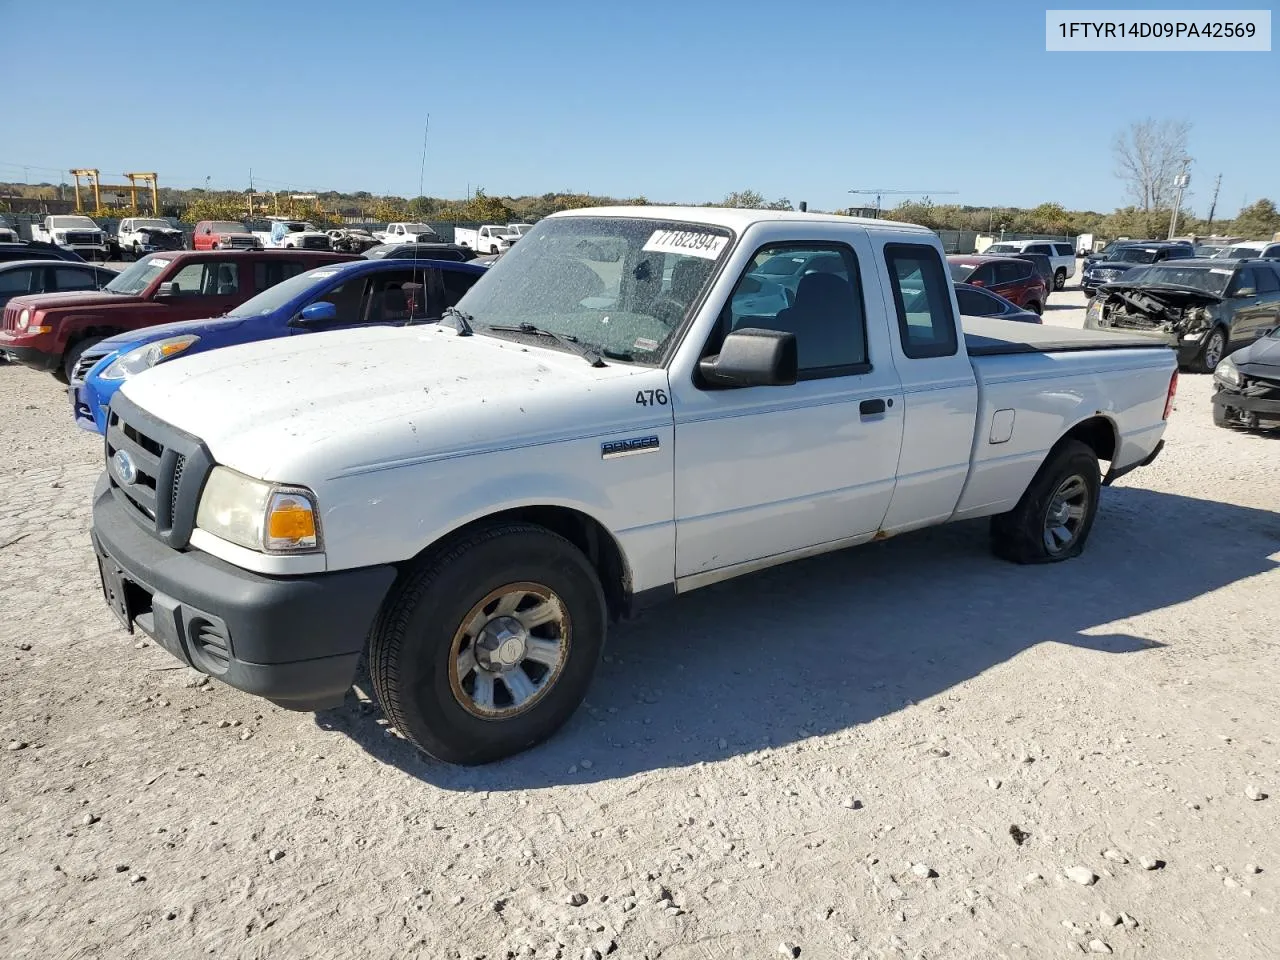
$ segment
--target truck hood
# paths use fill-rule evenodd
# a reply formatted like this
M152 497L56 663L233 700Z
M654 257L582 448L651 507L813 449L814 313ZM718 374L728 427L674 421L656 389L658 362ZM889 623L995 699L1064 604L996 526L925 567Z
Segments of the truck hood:
M32 294L12 299L8 304L20 309L26 307L34 309L77 309L110 305L115 306L140 302L142 298L137 296L90 291L80 293L58 293Z
M122 389L135 403L176 427L203 440L217 462L258 478L307 484L436 455L456 455L578 434L584 404L608 408L592 410L591 425L605 431L615 418L620 424L634 420L634 394L605 385L641 375L662 375L651 368L615 364L594 368L576 354L482 335L461 338L451 326L423 325L342 330L278 339L215 350L157 366L127 381ZM606 404L605 394L627 400Z

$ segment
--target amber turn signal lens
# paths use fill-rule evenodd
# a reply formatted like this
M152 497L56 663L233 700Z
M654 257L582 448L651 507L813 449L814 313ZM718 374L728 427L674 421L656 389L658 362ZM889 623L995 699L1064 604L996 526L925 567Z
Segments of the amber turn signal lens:
M294 549L315 547L318 542L314 509L306 497L291 493L275 493L272 498L268 510L266 529L266 546L270 549Z

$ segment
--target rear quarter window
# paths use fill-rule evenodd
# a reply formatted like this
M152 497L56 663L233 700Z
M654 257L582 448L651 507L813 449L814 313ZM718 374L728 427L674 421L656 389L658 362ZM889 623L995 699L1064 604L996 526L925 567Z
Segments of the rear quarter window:
M912 360L956 355L958 349L957 327L952 304L952 286L937 250L930 245L896 243L884 245L884 256L890 279L898 320L898 325L903 353Z

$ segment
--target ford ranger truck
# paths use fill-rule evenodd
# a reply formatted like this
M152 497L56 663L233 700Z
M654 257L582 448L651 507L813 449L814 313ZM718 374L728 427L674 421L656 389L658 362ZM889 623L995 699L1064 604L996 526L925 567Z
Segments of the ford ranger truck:
M149 370L127 381L109 404L103 471L94 493L92 536L107 604L129 631L143 631L182 662L242 690L300 710L340 704L363 656L385 714L400 734L437 759L466 764L492 761L532 746L559 729L583 699L611 622L655 601L788 561L956 520L988 517L994 553L1016 563L1051 563L1077 556L1086 545L1104 485L1153 460L1160 452L1177 376L1173 351L1151 339L975 318L962 329L939 238L920 226L813 214L732 209L613 207L551 215L486 272L439 325L351 329L226 348ZM787 293L758 295L771 276Z
M15 297L5 305L0 332L0 349L29 367L50 371L65 383L74 380L81 361L97 360L91 351L100 340L119 333L170 322L219 316L287 275L326 263L349 260L353 257L334 253L227 251L194 252L168 251L143 256L97 292L41 294Z

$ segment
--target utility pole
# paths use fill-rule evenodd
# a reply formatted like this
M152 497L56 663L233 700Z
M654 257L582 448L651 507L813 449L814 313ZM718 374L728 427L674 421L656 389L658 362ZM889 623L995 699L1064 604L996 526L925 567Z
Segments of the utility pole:
M1189 184L1189 174L1185 172L1189 161L1184 161L1183 172L1174 178L1174 184L1176 191L1167 239L1174 239L1184 190Z
M1207 225L1210 236L1212 233L1212 227L1216 209L1216 203L1218 198L1222 175L1220 172L1215 181L1215 186L1208 216L1208 221Z

